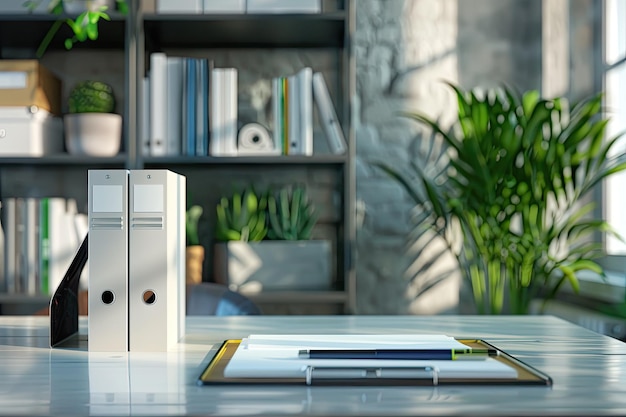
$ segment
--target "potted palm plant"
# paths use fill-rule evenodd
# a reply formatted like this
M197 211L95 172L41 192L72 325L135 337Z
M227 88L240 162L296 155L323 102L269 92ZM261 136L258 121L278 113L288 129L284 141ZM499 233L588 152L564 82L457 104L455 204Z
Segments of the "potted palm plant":
M423 114L409 113L404 115L431 128L442 149L412 163L405 169L377 163L403 186L424 214L422 226L437 233L456 257L463 277L470 283L478 313L527 313L531 299L538 297L551 298L565 282L578 291L578 272L586 270L604 274L595 260L602 253L602 247L590 238L595 233L613 233L606 221L593 218L593 203L585 203L585 197L606 177L626 169L625 155L609 156L617 138L604 139L608 120L600 118L602 97L598 95L571 106L565 98L543 99L537 91L529 91L522 95L510 88L494 89L482 95L450 85L458 99L458 115L450 129Z
M234 193L231 198L223 197L217 207L217 218L215 256L214 260L216 280L241 291L280 290L292 289L317 290L328 289L331 281L330 264L330 241L312 239L312 232L317 220L317 215L314 205L307 195L304 186L283 186L270 192L257 193L251 186L242 193Z

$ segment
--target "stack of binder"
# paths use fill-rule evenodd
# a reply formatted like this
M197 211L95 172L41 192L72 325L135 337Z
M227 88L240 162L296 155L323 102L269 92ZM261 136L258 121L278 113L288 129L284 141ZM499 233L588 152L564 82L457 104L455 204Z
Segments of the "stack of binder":
M185 177L167 170L89 170L89 237L88 258L90 263L88 345L90 351L167 351L184 335L185 303L184 251L185 239Z

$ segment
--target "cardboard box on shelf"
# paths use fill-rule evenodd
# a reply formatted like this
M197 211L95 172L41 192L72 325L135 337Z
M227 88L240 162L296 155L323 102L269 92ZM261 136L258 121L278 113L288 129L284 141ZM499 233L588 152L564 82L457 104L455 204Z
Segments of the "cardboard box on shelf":
M61 115L61 81L52 72L42 65L36 60L11 60L0 60L0 107L6 106L13 107L25 107L36 106L49 112L55 115Z

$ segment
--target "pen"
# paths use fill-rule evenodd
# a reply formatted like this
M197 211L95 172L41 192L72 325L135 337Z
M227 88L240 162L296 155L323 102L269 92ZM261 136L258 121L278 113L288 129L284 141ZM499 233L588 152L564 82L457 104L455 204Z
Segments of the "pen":
M373 349L312 349L310 350L299 350L299 358L304 359L368 359L401 360L484 360L489 356L488 350L484 349Z

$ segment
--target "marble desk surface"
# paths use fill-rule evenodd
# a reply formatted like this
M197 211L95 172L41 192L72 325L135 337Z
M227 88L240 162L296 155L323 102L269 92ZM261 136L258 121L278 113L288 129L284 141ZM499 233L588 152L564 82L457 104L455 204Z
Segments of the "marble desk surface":
M188 317L186 336L173 350L159 353L89 353L86 348L87 317L80 318L81 344L75 348L49 349L48 317L0 316L0 415L26 415L229 415L402 416L406 415L511 416L539 415L558 416L626 415L626 344L551 316L278 316ZM210 359L214 347L226 339L243 337L253 333L362 333L382 334L425 333L484 339L552 377L554 386L503 386L375 387L236 386L197 386L196 380Z

